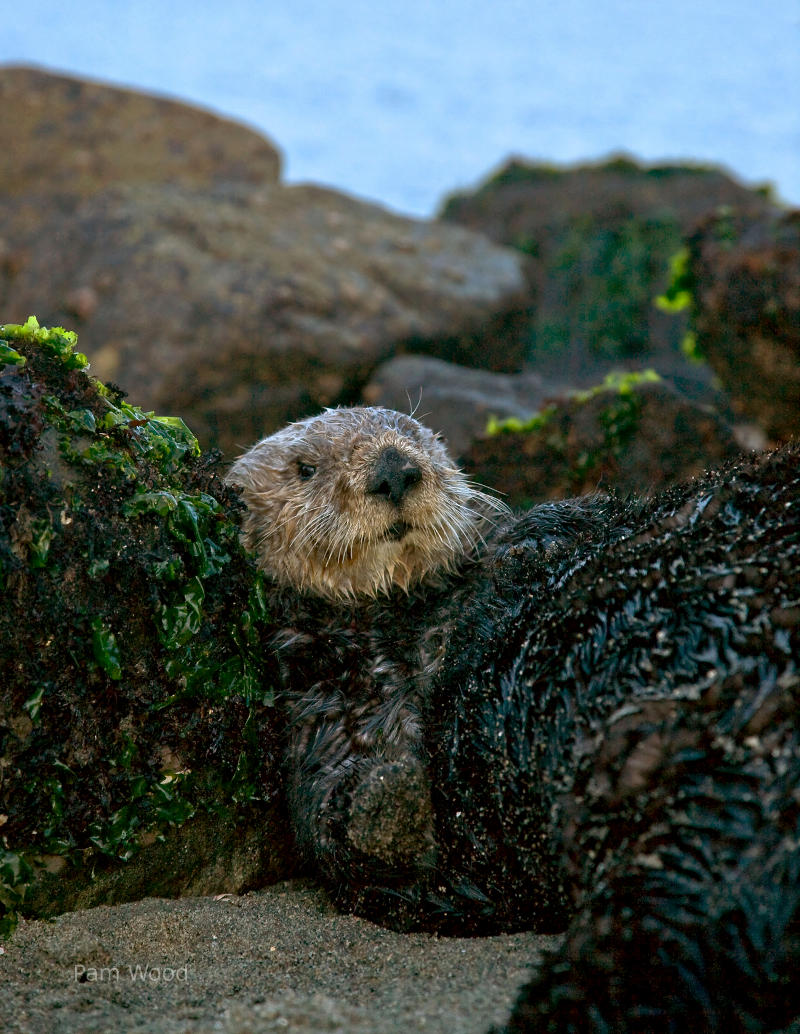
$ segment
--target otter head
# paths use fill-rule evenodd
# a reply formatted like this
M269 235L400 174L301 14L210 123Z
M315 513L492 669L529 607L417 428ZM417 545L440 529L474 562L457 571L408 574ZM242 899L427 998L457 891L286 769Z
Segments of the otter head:
M255 445L234 463L226 480L241 487L248 510L243 526L244 545L256 553L260 566L280 583L332 598L376 595L440 576L474 548L492 511L506 510L503 504L473 487L451 461L439 437L409 416L381 408L328 409L319 415L289 425Z

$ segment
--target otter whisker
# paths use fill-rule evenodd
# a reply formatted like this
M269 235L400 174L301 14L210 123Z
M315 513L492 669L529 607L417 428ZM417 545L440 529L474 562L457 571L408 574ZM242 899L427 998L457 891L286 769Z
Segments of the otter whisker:
M406 390L406 395L410 408L409 415L412 419L415 417L422 401L423 393L423 388L420 384L419 393L419 397L416 404L412 404L410 396Z
M331 524L330 516L325 512L321 512L306 526L294 540L294 548L300 548L310 541L314 544L316 540L322 538L324 534Z
M315 513L313 512L323 511L328 508L326 503L321 503L315 507L305 507L300 511L295 511L288 515L282 520L274 523L271 527L275 530L280 530L285 527L290 523L298 520L301 516L305 516L308 512Z

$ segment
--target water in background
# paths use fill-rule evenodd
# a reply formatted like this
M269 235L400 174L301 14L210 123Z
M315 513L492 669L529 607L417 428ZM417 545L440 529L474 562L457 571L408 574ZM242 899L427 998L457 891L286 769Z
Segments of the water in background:
M673 0L669 5L651 0L344 0L262 0L71 0L29 0L0 12L0 61L29 63L145 88L209 107L260 128L280 146L286 158L286 179L325 183L409 213L430 215L446 192L476 182L510 153L559 162L597 158L619 149L648 160L686 158L721 163L747 181L772 181L783 199L800 204L800 3L796 0Z

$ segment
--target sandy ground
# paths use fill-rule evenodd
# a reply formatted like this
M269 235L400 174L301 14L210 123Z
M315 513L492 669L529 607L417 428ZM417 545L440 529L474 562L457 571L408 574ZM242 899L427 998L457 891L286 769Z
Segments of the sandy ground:
M49 921L22 922L11 939L0 945L0 979L3 1031L35 1034L131 1031L153 1034L246 1034L269 1031L368 1034L423 1031L429 1034L475 1034L504 1019L537 954L553 939L530 933L478 939L441 939L425 935L391 933L358 918L336 914L318 888L296 880L243 896L170 900L156 899L71 913Z

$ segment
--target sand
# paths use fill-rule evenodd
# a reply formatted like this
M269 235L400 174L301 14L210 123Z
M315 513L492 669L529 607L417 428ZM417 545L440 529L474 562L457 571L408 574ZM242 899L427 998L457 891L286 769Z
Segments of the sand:
M215 898L154 899L69 913L52 920L23 921L10 939L0 945L1 1029L36 1034L129 1031L145 1034L245 1034L270 1031L309 1032L475 1034L504 1019L539 952L554 939L529 933L466 940L390 932L359 918L336 914L321 891L304 881L292 881L242 896L226 895Z

